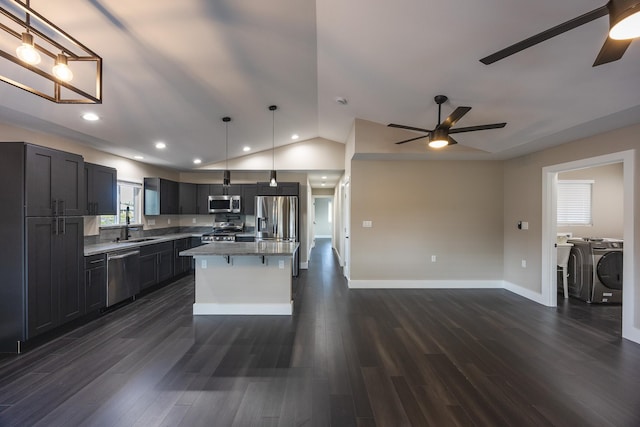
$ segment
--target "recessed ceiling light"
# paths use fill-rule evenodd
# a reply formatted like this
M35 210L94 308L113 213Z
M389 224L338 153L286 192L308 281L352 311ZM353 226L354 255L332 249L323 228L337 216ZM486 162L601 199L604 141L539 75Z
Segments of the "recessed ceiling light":
M247 152L251 150L251 147L248 146L244 146L243 149L244 152Z
M323 183L321 183L321 186L325 186L326 185L323 181Z
M321 178L324 180L325 179L327 179L327 176L322 176Z
M140 160L144 159L144 157L140 155L137 155L133 157L135 158L133 159Z
M158 149L164 149L166 148L166 144L163 142L159 142L155 144L155 147Z
M198 158L197 158L193 160L193 163L196 164L201 164L202 162L202 160Z
M291 137L292 140L297 140L299 137L299 135L297 134L293 134Z
M82 118L87 121L96 121L100 119L100 118L97 114L90 112L83 114Z

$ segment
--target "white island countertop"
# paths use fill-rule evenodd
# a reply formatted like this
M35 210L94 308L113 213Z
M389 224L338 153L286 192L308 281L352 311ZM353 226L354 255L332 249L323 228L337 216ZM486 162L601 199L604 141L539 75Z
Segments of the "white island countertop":
M214 242L179 252L179 256L191 256L195 257L202 256L280 256L287 255L292 256L299 247L299 242L294 242L258 241L260 242Z

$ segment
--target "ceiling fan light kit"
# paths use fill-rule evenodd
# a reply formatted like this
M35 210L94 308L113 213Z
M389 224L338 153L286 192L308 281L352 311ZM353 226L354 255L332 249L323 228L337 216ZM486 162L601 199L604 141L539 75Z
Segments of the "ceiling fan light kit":
M608 36L605 41L592 66L598 66L621 59L634 38L640 37L640 0L609 0L607 4L521 41L483 58L479 60L486 65L496 62L535 45L604 16L609 14L610 28Z
M102 104L102 58L30 7L30 0L6 0L0 10L0 55L6 61L0 61L0 80L53 102L63 104ZM15 54L10 50L5 51L3 46L15 46ZM71 83L75 73L76 83Z
M450 134L502 128L506 126L506 123L500 123L472 126L452 129L453 126L466 114L471 110L471 107L462 106L458 107L443 121L441 121L441 112L442 104L448 100L448 97L444 95L435 95L434 100L438 106L438 123L434 129L425 129L405 125L390 123L388 127L400 128L418 132L423 132L427 134L397 142L395 144L401 144L428 137L430 141L428 145L432 148L442 148L451 145L457 144L457 141L450 136Z
M620 2L610 2L608 5L609 10L610 28L609 37L615 40L625 40L640 37L640 2L632 1L627 4Z

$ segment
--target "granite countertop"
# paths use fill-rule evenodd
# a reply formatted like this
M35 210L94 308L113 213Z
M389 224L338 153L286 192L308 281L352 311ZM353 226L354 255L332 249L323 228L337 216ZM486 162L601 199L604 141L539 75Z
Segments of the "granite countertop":
M85 245L84 250L84 255L87 256L121 250L130 249L143 246L172 241L184 238L195 237L201 237L201 234L187 233L178 233L172 234L137 238L129 240L122 240L118 242L109 242L90 245Z
M292 256L299 247L299 242L287 242L262 241L258 242L216 242L210 243L183 251L178 254L181 256L268 256L287 255Z

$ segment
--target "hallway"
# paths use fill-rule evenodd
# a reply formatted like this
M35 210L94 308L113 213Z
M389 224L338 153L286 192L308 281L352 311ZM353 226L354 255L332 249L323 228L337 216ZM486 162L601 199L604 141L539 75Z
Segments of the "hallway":
M318 239L308 266L295 281L294 316L192 316L193 276L189 276L105 315L22 356L0 359L0 426L299 426L462 426L539 425L624 426L640 425L640 399L637 390L640 379L640 346L621 339L619 334L598 326L596 314L575 319L502 290L348 290L329 239Z

